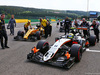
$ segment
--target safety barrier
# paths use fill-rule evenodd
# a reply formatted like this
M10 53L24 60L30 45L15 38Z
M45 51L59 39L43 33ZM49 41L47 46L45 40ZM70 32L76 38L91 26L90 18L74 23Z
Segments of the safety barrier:
M32 22L40 22L40 20L38 19L15 19L16 21L16 23L24 23L29 21ZM51 22L55 22L57 20L55 19L50 19ZM5 23L8 23L9 21L9 19L5 19Z
M24 23L30 21L31 23L31 20L25 19L15 19L16 21L16 23ZM5 23L8 23L10 19L5 19Z
M31 20L25 19L15 19L16 21L16 23L22 23L30 21L31 23Z

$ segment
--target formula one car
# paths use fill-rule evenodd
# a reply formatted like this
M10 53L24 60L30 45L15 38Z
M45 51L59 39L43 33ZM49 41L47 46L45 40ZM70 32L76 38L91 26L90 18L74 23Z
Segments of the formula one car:
M72 67L74 65L75 61L78 62L81 60L82 56L82 46L79 44L73 44L70 48L68 45L71 41L71 39L61 39L57 41L51 46L50 48L49 43L44 40L39 41L37 45L37 46L32 48L31 53L30 52L27 56L27 59L38 62L49 64L56 66L62 67L68 69Z
M84 47L89 47L91 44L92 46L96 44L96 36L94 35L90 35L90 33L87 27L79 27L77 28L71 27L70 32L69 34L58 37L55 38L55 40L58 40L62 38L70 38L72 40L72 44L73 43L79 44ZM87 35L88 33L87 37L85 37L82 35L82 30L87 30ZM81 31L81 32L79 31L80 29Z
M26 34L25 32L24 34L24 31L18 31L17 36L14 37L15 40L28 40L28 39L33 41L38 40L40 40L42 35L44 35L44 30L41 26L40 28L40 25L36 25L36 28L29 29Z
M44 35L44 31L43 27L39 26L41 25L36 25L36 27L28 30L27 33L24 33L24 31L18 31L17 36L14 37L15 40L34 40L32 41L40 40L42 38L40 37Z
M83 38L81 38L80 34L76 33L75 35L71 33L70 33L67 35L61 36L60 38L56 38L56 42L52 45L50 47L49 43L44 40L39 41L37 45L38 46L34 46L31 51L27 56L27 60L28 59L32 61L44 63L49 64L56 66L62 67L67 69L71 68L74 64L75 62L79 62L81 60L82 56L82 54L86 48L89 44L89 43L94 44L95 44L95 36L89 36L91 37L87 40Z

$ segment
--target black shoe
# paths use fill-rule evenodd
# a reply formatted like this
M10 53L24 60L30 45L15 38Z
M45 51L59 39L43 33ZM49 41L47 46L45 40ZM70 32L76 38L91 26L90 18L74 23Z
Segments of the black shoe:
M5 48L9 48L11 47L5 46Z
M2 47L2 49L5 49L5 47Z

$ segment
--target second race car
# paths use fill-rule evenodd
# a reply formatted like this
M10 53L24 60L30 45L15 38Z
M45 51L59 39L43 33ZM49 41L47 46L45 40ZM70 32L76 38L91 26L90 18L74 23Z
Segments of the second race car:
M37 26L33 28L28 30L27 33L24 33L24 31L18 31L17 36L14 37L15 40L30 40L34 41L42 39L40 38L45 35L44 28L39 25L35 25Z

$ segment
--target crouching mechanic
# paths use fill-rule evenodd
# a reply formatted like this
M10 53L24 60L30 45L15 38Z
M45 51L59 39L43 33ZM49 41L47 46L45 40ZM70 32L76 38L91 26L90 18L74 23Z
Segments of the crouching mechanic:
M85 19L86 18L83 18L83 22L81 23L81 27L85 27L89 28L89 25ZM87 38L85 37L90 35L89 30L83 30L84 37Z
M8 38L5 27L5 23L4 18L5 18L5 14L3 14L1 15L0 24L0 33L1 45L2 49L9 48L7 45ZM5 38L5 45L3 42L3 38Z
M28 30L28 27L29 25L31 30L32 28L30 21L28 21L25 25L24 23L24 29L26 34Z

